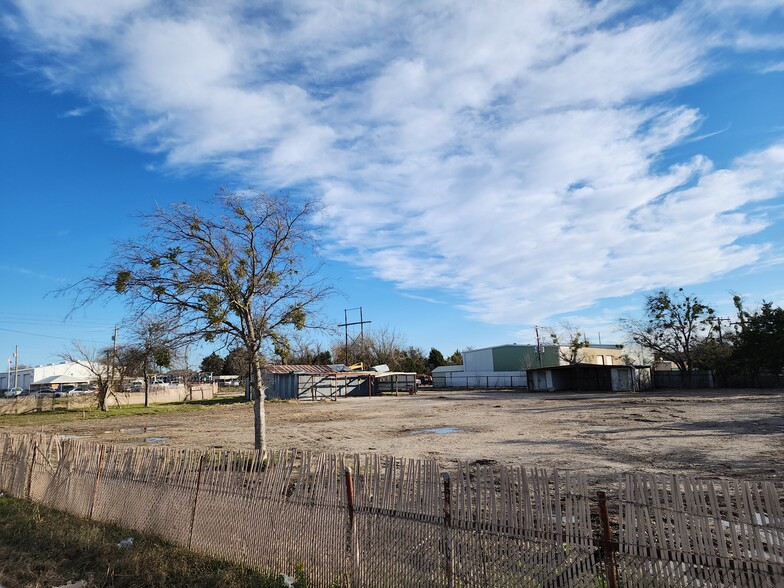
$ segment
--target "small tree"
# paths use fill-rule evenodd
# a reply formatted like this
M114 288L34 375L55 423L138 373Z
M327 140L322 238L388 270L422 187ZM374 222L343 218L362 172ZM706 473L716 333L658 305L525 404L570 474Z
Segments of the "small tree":
M112 383L112 373L113 351L111 347L99 350L89 349L79 342L74 341L69 348L60 355L64 361L77 364L89 371L96 384L98 392L97 396L98 406L101 411L107 411L107 398L111 390Z
M215 352L213 352L209 355L204 357L199 368L201 372L212 373L219 376L223 371L225 361L226 360Z
M458 349L453 352L446 360L446 365L463 365L463 357L461 351Z
M174 341L172 334L163 321L148 320L134 328L136 338L127 351L129 360L139 366L144 382L144 406L149 407L149 387L152 374L162 368L170 367L173 355Z
M691 387L691 377L694 366L693 352L696 343L713 328L715 311L693 295L687 295L681 287L676 293L662 290L646 298L645 318L640 320L625 318L621 320L621 328L638 344L652 352L655 359L671 360L677 367L685 387Z
M222 191L202 209L185 203L157 209L140 217L146 232L138 238L118 244L112 256L94 275L66 289L75 293L75 308L107 296L120 295L126 299L133 320L153 313L167 324L178 327L184 343L190 340L220 341L228 347L238 346L245 349L254 400L254 442L257 449L266 450L266 436L261 356L263 349L283 344L288 330L313 326L313 312L332 290L316 277L320 267L311 263L314 241L308 220L315 210L313 202L296 204L287 196L274 197L263 193L237 195Z
M433 347L430 351L427 361L427 370L431 372L434 368L446 365L447 361L439 350Z
M560 324L559 331L549 327L545 328L546 333L550 336L553 344L558 346L558 350L559 358L564 362L569 365L580 363L585 358L582 349L590 345L581 329L566 322Z
M733 362L735 350L731 342L735 338L732 333L725 334L720 341L711 333L706 337L701 339L693 345L692 354L693 364L695 369L711 370L721 383L721 385L726 387L733 370Z
M411 346L402 351L402 358L399 367L402 371L418 373L424 373L427 369L427 361L421 349Z
M242 377L248 377L249 366L253 363L249 357L247 351L242 347L238 347L231 350L227 355L224 362L222 375L238 375ZM261 365L265 364L265 359L262 357L258 359Z

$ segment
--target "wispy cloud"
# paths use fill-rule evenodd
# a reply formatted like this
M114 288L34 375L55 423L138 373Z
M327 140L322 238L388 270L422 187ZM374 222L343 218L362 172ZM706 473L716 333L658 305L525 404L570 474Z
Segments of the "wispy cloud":
M433 304L445 304L444 300L439 300L434 298L415 294L412 294L407 292L403 292L401 296L414 300L418 300L426 302Z
M753 52L770 64L766 51L779 49L780 37L754 29L779 3L760 1L688 2L671 9L646 10L647 3L563 1L477 3L295 2L261 8L250 2L172 4L147 0L95 3L78 0L16 0L17 13L6 16L6 32L35 56L54 87L80 92L111 115L120 139L160 156L165 166L181 171L208 164L238 177L238 183L280 188L305 186L323 200L328 254L357 262L375 275L413 292L421 287L421 275L428 275L428 285L461 296L466 313L489 322L507 322L510 316L525 317L526 322L587 307L599 299L668 284L695 284L766 258L766 245L739 243L771 222L757 206L784 193L784 143L763 146L721 169L700 155L663 167L664 151L716 133L698 134L705 115L694 105L673 103L673 93L705 78L724 63L713 58L715 50Z
M90 107L83 107L79 108L75 108L67 111L60 115L61 118L76 118L81 117L89 113L93 109Z
M761 73L779 73L784 72L784 61L779 61L781 62L771 63L766 65L761 68Z
M51 275L27 268L5 265L0 265L0 272L4 272L11 273L44 281L60 283L64 283L67 281L65 278Z

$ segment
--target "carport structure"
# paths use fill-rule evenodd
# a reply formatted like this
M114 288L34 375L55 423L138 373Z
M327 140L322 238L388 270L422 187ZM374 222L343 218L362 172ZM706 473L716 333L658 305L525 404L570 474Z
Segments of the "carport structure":
M47 390L60 389L65 385L72 385L77 386L81 384L86 385L90 383L90 379L83 377L78 377L66 375L56 375L46 377L32 383L31 386L31 390Z
M634 389L635 375L635 367L623 365L603 365L578 363L570 365L536 368L527 370L529 389L536 391L629 391Z
M265 395L267 399L290 400L336 400L341 397L356 396L371 396L388 392L397 394L401 392L412 393L416 391L416 374L412 372L373 371L351 371L346 365L268 365L264 367L264 376L266 387Z

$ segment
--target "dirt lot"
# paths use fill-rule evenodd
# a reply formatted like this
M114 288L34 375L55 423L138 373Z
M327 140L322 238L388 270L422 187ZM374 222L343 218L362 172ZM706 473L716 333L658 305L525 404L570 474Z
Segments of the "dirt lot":
M601 479L620 471L637 470L784 481L784 391L673 391L637 394L534 393L425 390L414 396L343 399L337 402L267 402L267 426L270 448L291 448L336 452L377 452L401 457L434 458L445 464L455 460L493 462L589 471L591 478ZM252 406L243 404L207 407L202 410L174 414L72 422L55 425L45 432L84 436L106 442L194 447L252 448Z

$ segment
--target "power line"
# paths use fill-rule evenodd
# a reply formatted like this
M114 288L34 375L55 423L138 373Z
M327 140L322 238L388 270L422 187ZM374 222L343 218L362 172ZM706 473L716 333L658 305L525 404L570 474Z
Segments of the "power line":
M24 331L1 328L0 327L0 331L10 332L15 333L46 338L64 340L72 341L76 340L88 343L102 344L106 341L98 341L82 339L76 339L73 337L62 337L50 335L46 335L38 333L33 333Z

